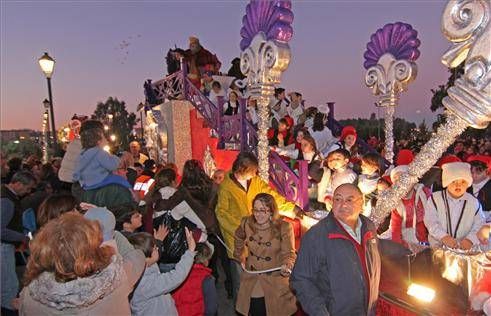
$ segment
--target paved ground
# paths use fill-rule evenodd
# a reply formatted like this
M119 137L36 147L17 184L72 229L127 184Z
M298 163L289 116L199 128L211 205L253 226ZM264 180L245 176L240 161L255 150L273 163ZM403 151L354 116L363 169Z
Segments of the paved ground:
M233 316L238 315L235 311L232 300L227 298L227 293L224 286L225 275L221 266L219 262L219 279L216 285L217 286L218 302L218 316Z

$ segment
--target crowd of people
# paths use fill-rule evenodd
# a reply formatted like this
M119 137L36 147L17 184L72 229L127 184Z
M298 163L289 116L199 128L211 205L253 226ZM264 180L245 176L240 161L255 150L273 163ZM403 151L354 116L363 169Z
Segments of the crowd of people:
M79 314L105 315L217 315L219 302L216 286L219 279L219 266L223 271L224 287L237 312L243 315L291 315L304 312L310 315L374 315L377 300L383 242L391 242L411 250L431 246L467 250L488 247L491 217L491 140L459 139L428 173L398 203L378 228L368 219L380 194L405 174L415 155L406 140L399 140L396 145L396 157L392 165L383 159L382 142L372 138L367 140L374 150L362 152L356 128L346 125L337 136L327 126L328 111L306 106L301 93L278 88L269 105L270 111L268 137L270 149L278 154L293 171L297 172L298 161L307 161L311 209L322 209L327 215L303 235L300 249L296 249L293 221L309 214L276 191L258 176L258 160L252 152L240 152L229 171L217 170L209 177L198 160L188 160L180 171L174 163L158 164L146 155L137 141L131 142L127 151L117 156L107 152L103 124L96 120L85 120L75 132L75 139L68 145L65 155L43 164L38 157L1 157L1 297L2 315L56 315ZM239 99L248 95L234 83L225 88L211 77L219 68L219 60L200 46L198 39L192 37L190 50L182 53L187 56L193 81L215 104L223 97L223 116L239 115ZM249 97L246 104L247 119L256 127L258 122L256 101ZM202 63L217 64L202 74Z

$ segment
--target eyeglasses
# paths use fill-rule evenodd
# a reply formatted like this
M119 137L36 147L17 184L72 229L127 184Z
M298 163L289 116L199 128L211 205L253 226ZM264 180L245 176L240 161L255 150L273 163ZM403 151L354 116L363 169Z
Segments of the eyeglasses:
M341 204L343 203L352 204L360 200L361 199L360 197L356 198L348 197L350 198L344 199L341 197L334 197L333 199L333 203L334 202Z
M269 214L270 212L270 210L268 209L259 209L253 208L253 212L259 214Z

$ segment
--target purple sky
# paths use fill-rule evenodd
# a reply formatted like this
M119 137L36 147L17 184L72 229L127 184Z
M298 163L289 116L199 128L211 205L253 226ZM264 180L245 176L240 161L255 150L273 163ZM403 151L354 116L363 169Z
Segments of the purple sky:
M1 129L25 128L40 129L42 117L42 100L47 97L46 81L37 64L37 59L46 51L57 60L52 81L55 115L57 126L68 121L73 114L92 114L97 103L113 96L126 102L129 110L134 111L138 103L144 100L143 83L145 79L159 80L166 73L164 57L168 49L173 46L186 47L188 35L197 35L204 47L217 54L222 62L222 71L227 71L233 58L239 55L241 19L245 11L245 1L44 1L21 1L3 0L1 6ZM302 93L308 105L316 105L331 101L336 101L336 118L367 117L377 109L372 105L376 100L364 83L363 53L370 35L386 23L400 21L411 24L419 33L421 55L418 61L418 76L401 99L396 115L414 121L432 121L436 115L429 111L431 89L447 81L448 72L439 59L449 44L440 32L440 19L446 1L327 1L293 1L294 35L290 43L292 58L289 68L282 76L282 86ZM119 48L123 41L129 42L128 48Z

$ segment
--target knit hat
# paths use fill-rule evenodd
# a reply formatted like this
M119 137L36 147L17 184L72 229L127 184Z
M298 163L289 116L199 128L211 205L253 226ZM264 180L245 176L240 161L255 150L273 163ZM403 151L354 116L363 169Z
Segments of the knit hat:
M462 160L456 156L454 155L449 154L444 156L437 162L436 166L441 167L445 164L455 162L461 162Z
M396 166L403 165L409 165L414 159L414 155L412 151L408 149L401 149L397 155L396 162Z
M353 135L356 139L357 137L357 132L355 128L356 127L350 126L345 126L342 130L340 138L341 142L342 141L349 135Z
M408 172L409 168L407 165L400 165L393 168L390 173L390 178L392 183L396 182L394 180L396 174L399 173L404 173Z
M101 226L103 234L103 241L105 242L114 239L114 234L115 226L116 222L114 214L104 207L96 207L88 210L84 215L85 218L91 220L97 220Z
M471 183L472 185L473 180L471 172L470 164L462 162L452 162L442 165L442 186L445 188L452 182L456 180L462 179L466 181L470 187Z

